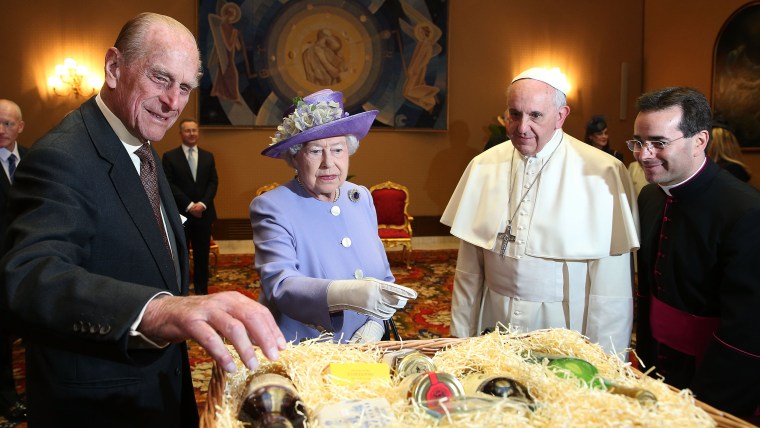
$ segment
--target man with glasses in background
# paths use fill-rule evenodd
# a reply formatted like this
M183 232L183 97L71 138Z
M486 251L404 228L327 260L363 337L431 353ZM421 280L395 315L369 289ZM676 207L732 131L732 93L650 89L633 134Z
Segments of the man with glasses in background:
M642 190L638 200L641 230L641 247L638 257L639 279L636 348L639 357L668 383L678 388L690 388L699 400L742 417L753 418L760 404L760 254L760 192L723 170L706 157L705 151L710 139L711 119L710 107L704 95L690 88L674 87L643 94L637 102L639 112L634 125L634 139L627 142L650 184Z

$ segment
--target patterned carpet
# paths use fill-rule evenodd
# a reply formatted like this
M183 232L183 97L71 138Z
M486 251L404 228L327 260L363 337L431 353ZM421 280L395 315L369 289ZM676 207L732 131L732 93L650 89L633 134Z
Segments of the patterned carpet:
M449 336L450 302L457 250L413 251L413 262L410 269L407 269L401 258L401 252L388 252L392 271L397 283L414 288L418 293L418 298L408 303L406 307L394 315L394 321L402 339L425 339ZM223 255L219 258L217 274L209 283L209 293L232 290L238 291L256 299L260 288L259 278L252 266L252 254ZM201 347L191 341L190 346L190 357L197 402L200 409L204 409L209 379L211 375L212 361Z
M413 262L410 269L407 269L401 257L401 252L389 252L389 259L396 282L414 288L418 293L418 298L408 303L404 309L396 313L394 319L400 335L404 339L425 339L449 336L450 301L457 251L452 250L413 251ZM209 293L232 290L236 290L253 298L257 298L260 285L258 275L253 268L252 254L231 254L219 256L216 275L209 282ZM192 340L189 344L193 380L199 409L204 409L212 365L210 357ZM22 394L25 389L25 374L23 362L23 347L19 339L14 344L14 374L18 388ZM26 423L18 426L25 427Z

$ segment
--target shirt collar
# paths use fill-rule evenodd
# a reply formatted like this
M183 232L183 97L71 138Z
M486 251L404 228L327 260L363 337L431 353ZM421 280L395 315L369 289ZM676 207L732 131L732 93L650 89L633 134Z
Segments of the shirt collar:
M20 154L18 148L18 143L16 142L14 146L14 150L11 151L6 148L0 148L0 158L7 162L7 161L11 154L15 154L17 160L21 159L20 158Z
M563 131L560 127L559 129L556 129L554 134L550 140L539 152L532 156L528 156L520 154L523 159L526 160L531 157L534 157L543 160L551 155L562 141Z
M678 187L688 182L697 175L703 170L707 161L707 157L706 156L701 165L693 174L683 181L673 185L659 185L662 189L668 196L672 196L671 192L670 190L674 188Z
M139 139L132 135L117 116L108 108L102 100L100 93L96 97L96 102L101 111L104 115L107 121L118 137L123 144L139 148L142 144Z

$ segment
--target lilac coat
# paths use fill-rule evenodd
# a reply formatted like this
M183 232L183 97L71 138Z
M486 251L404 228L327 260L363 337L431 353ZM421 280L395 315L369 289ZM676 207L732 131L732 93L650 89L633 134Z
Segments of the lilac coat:
M319 336L321 331L334 333L336 341L346 342L370 317L353 311L329 312L327 305L327 287L332 280L371 277L394 282L384 248L377 233L377 218L371 195L366 187L347 182L341 186L338 202L330 203L315 199L293 179L287 183L257 197L250 203L250 213L255 249L255 267L260 274L262 292L258 300L270 309L287 340L297 342ZM358 195L355 201L349 200L349 192Z

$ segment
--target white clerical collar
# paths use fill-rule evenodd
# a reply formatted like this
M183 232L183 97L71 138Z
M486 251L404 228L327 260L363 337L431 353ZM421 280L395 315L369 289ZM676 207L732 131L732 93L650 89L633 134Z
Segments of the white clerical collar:
M550 156L555 150L558 146L562 140L563 130L560 128L556 129L554 134L548 143L536 154L531 156L522 155L520 156L525 160L531 157L534 157L542 160Z
M141 146L143 143L129 132L121 121L105 104L102 100L99 92L96 98L96 102L101 111L104 115L107 121L118 137L123 144L131 146Z
M668 196L672 196L670 189L677 187L687 182L693 178L695 176L704 168L707 159L706 156L701 165L693 174L683 181L673 185L663 186L665 185L659 185L662 189Z

